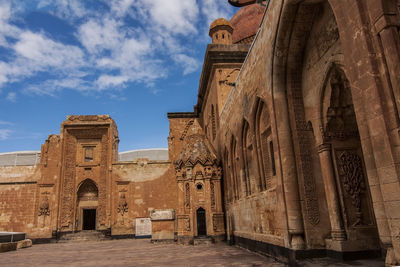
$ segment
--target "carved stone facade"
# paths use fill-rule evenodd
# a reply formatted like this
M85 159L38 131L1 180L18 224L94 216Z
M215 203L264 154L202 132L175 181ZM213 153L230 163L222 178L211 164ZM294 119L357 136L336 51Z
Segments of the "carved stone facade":
M2 169L0 184L0 213L12 223L6 224L0 219L0 230L26 231L33 237L45 237L90 227L119 236L135 236L135 219L151 218L153 239L160 240L170 239L189 244L204 235L215 240L227 239L229 243L260 251L289 262L316 253L320 256L359 257L378 257L385 251L387 265L400 265L400 152L400 72L399 0L351 0L275 1L231 0L232 5L245 6L230 20L218 19L211 26L210 33L213 43L207 46L199 87L198 100L193 112L169 113L168 161L136 160L132 162L118 162L118 132L114 121L108 116L69 116L62 126L60 135L51 135L42 146L40 166L29 168ZM26 207L21 206L9 189L12 173L23 172L14 186L27 201ZM95 214L95 225L85 224L85 214ZM169 216L150 216L165 213Z
M178 193L178 204L183 203L178 208L177 216L186 219L178 221L178 243L192 243L194 238L204 235L211 237L215 240L223 240L225 235L224 226L221 193L221 183L222 175L221 168L215 154L212 153L209 145L203 134L196 133L186 136L183 142L182 149L175 161L176 180L179 188L185 189ZM201 217L199 211L204 211L204 217ZM189 226L192 221L192 227Z

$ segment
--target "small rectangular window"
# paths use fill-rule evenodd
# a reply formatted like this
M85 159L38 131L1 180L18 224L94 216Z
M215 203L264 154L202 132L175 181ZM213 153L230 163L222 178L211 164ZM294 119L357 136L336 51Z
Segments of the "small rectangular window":
M94 148L92 147L85 147L85 162L92 162L94 157L93 158L94 154L93 156Z

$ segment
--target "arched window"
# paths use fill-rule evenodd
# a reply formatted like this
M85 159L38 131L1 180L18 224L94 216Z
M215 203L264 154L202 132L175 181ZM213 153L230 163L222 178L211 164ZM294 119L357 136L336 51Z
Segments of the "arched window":
M234 136L232 136L231 141L230 160L231 169L230 167L231 174L232 180L233 195L234 199L239 199L239 185L237 175L237 159L236 161L237 155L237 145L236 140Z
M258 158L258 163L260 176L259 183L259 188L261 191L273 187L273 178L276 174L273 139L272 141L271 130L270 117L266 106L263 101L259 100L257 106L257 110L255 119L256 133L257 152Z
M243 180L245 187L245 194L250 196L251 192L251 177L253 177L252 158L252 152L253 148L251 143L249 127L249 124L245 119L243 124L242 139L243 156L244 164L244 176Z

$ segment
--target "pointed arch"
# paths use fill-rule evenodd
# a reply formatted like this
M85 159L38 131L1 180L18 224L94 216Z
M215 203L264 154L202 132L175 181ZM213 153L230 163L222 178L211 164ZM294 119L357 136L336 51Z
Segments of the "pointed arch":
M239 199L239 185L237 171L237 145L236 138L232 134L230 148L230 164L231 168L230 169L232 180L233 197L235 200Z
M243 121L242 134L242 155L244 166L244 171L243 180L245 192L246 196L251 194L251 178L253 173L252 162L252 153L253 147L252 147L250 127L248 122L244 119Z
M273 152L274 147L272 139L271 130L271 123L269 113L266 104L261 99L257 99L256 103L255 126L255 130L257 158L259 173L259 182L258 186L260 191L262 191L272 187L273 183L272 179L276 174L274 151Z
M78 198L80 200L86 199L89 198L98 198L98 187L97 185L93 180L88 178L84 180L79 184L77 192Z

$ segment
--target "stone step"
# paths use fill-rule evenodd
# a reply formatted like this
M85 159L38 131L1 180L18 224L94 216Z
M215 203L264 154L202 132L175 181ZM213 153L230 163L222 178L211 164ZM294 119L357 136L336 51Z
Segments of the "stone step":
M214 243L212 238L208 237L198 237L194 238L193 246L194 245L210 245Z
M75 242L94 241L98 241L109 240L112 238L105 236L102 232L96 231L81 231L79 232L73 233L69 233L62 236L61 235L60 239L57 241L61 243L68 242Z

